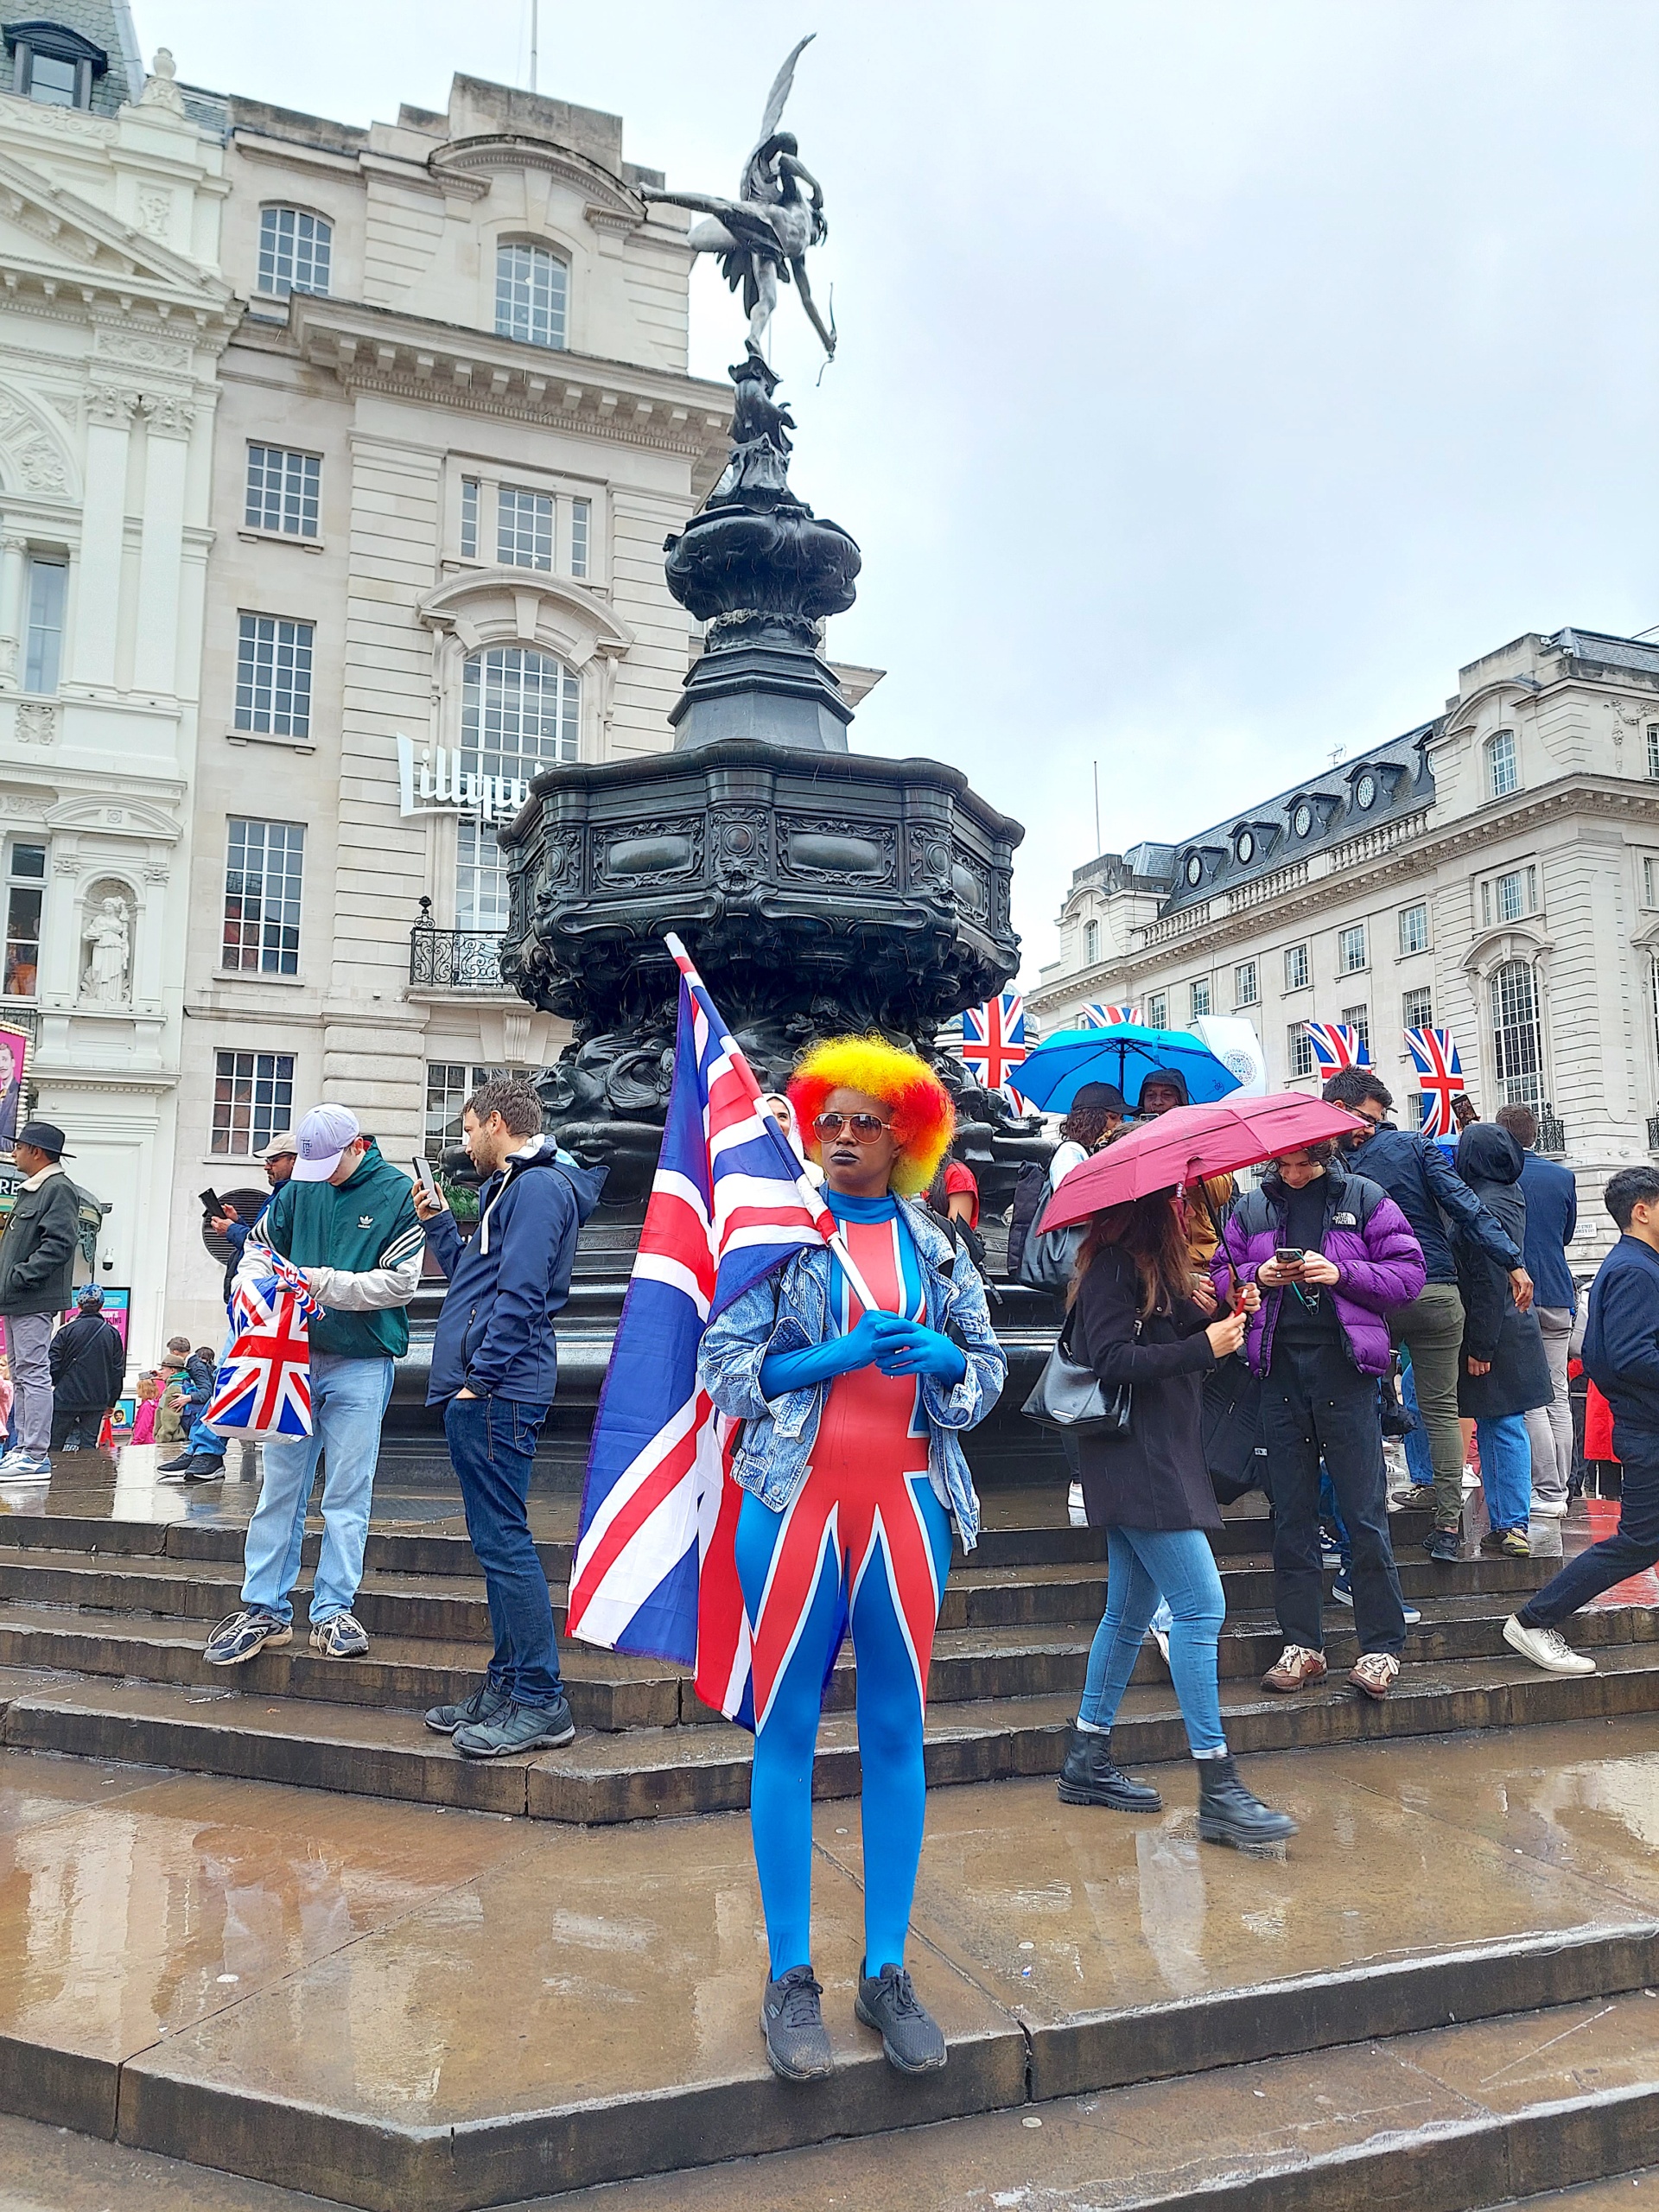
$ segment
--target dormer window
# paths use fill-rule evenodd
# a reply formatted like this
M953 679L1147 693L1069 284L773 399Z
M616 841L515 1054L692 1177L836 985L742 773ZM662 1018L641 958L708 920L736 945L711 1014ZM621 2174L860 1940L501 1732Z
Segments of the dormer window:
M1185 879L1189 887L1197 887L1203 880L1204 868L1202 857L1198 852L1192 852L1187 856L1184 868Z
M1245 829L1238 831L1234 842L1234 855L1236 863L1242 867L1249 865L1255 858L1256 849L1255 836L1251 830Z
M1312 806L1305 800L1298 803L1292 815L1292 827L1294 833L1299 838L1305 838L1311 834L1314 825L1314 817Z
M66 26L48 22L12 23L4 29L4 43L13 54L13 87L15 93L40 104L82 110L91 109L94 82L106 73L109 60L105 51Z
M1378 785L1375 774L1367 769L1357 780L1354 786L1354 797L1356 804L1361 810L1369 810L1375 803L1378 794Z

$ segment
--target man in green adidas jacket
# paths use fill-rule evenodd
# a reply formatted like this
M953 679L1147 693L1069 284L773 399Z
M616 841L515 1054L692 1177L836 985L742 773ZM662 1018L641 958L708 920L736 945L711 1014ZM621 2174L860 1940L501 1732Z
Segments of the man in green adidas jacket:
M296 1165L248 1236L238 1272L257 1273L261 1247L269 1247L302 1268L324 1313L309 1325L312 1435L264 1442L261 1497L246 1534L242 1609L215 1626L204 1651L209 1663L231 1666L292 1641L290 1593L299 1569L306 1511L320 1453L326 1454L322 1543L309 1608L311 1648L327 1658L362 1656L369 1640L351 1611L360 1582L381 1425L392 1386L394 1360L408 1350L407 1306L419 1284L425 1242L408 1177L387 1163L348 1109L324 1104L307 1114L296 1132Z

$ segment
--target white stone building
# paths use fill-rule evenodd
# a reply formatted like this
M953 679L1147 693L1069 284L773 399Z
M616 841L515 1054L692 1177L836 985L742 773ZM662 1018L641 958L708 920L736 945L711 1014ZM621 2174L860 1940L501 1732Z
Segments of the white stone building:
M1606 1174L1659 1148L1659 645L1565 629L1524 636L1465 667L1444 712L1417 728L1179 841L1104 854L1076 873L1060 913L1060 953L1027 1000L1045 1034L1075 1022L1090 1001L1132 1002L1151 1025L1185 1027L1203 1013L1246 1014L1262 1038L1272 1087L1314 1088L1306 1020L1362 1025L1405 1125L1414 1125L1417 1086L1402 1030L1431 1024L1453 1032L1470 1092L1484 1115L1509 1100L1553 1110L1566 1160L1579 1174L1586 1255L1611 1235L1596 1198Z
M166 62L146 86L124 0L46 0L4 25L0 76L0 815L6 938L0 977L0 1027L31 1038L29 1083L38 1111L69 1131L73 1179L105 1205L99 1280L131 1289L134 1349L150 1353L159 1336L175 1213L172 1183L190 885L189 794L197 775L198 706L217 364L236 316L218 268L224 148L188 118Z
M181 1100L175 1205L193 1224L198 1188L258 1187L251 1154L317 1098L350 1103L399 1163L457 1128L461 1098L483 1069L543 1065L565 1034L501 987L494 955L505 916L505 880L493 832L541 765L664 750L690 650L687 619L666 592L661 552L712 482L725 454L731 391L686 374L689 258L681 213L644 207L637 186L659 179L624 160L620 118L459 76L445 114L404 107L397 122L363 129L189 89L191 112L222 136L227 186L223 266L246 310L220 367L186 1007L192 1042ZM173 1308L194 1333L213 1325L219 1269L200 1249L175 1268Z

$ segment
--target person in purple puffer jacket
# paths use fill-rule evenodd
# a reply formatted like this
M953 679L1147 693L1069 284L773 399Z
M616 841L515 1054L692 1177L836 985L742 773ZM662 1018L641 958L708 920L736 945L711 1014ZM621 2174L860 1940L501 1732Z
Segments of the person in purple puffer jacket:
M1263 1382L1262 1414L1274 1518L1274 1604L1286 1649L1262 1680L1267 1689L1291 1694L1325 1676L1318 1505L1322 1458L1354 1547L1351 1578L1360 1656L1348 1679L1367 1698L1385 1699L1397 1675L1407 1624L1388 1526L1377 1382L1391 1361L1388 1313L1420 1295L1427 1273L1421 1249L1402 1211L1376 1183L1345 1170L1332 1146L1318 1145L1284 1154L1230 1215L1211 1267L1218 1294L1253 1281L1263 1294L1247 1332L1246 1358Z

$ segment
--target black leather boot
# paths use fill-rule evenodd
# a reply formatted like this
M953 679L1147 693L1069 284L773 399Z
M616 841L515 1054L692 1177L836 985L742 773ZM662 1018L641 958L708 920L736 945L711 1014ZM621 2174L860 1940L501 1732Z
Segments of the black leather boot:
M1075 1729L1058 1782L1058 1793L1061 1802L1077 1805L1097 1805L1138 1813L1154 1813L1162 1810L1162 1800L1155 1789L1123 1774L1112 1761L1109 1732Z
M1240 1780L1232 1755L1195 1760L1199 1779L1198 1834L1203 1841L1228 1845L1245 1852L1271 1852L1299 1832L1293 1819L1262 1804Z

